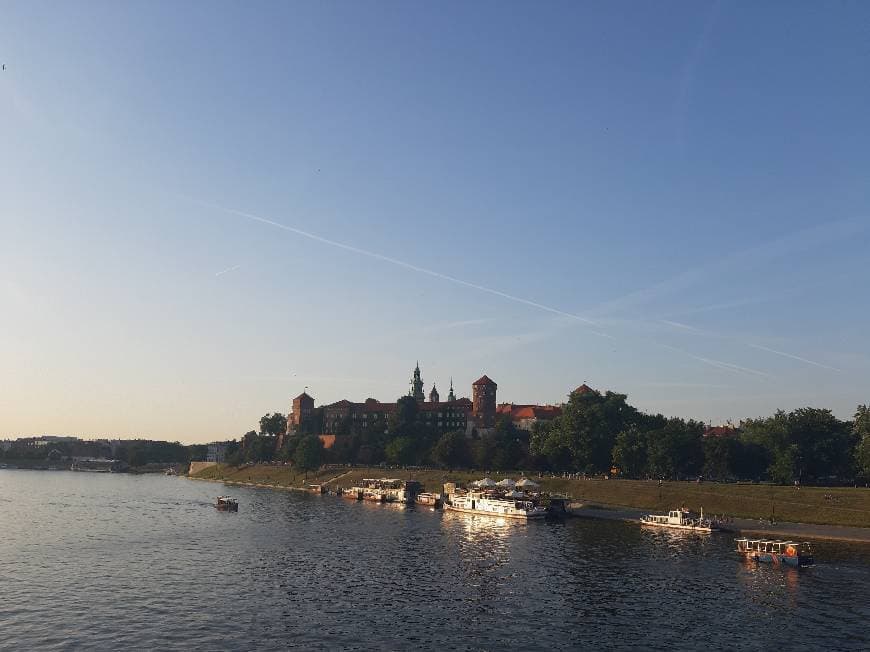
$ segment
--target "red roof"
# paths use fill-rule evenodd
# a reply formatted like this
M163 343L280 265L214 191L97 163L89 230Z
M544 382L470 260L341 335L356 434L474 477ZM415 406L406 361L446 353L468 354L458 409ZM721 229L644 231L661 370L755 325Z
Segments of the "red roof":
M572 394L584 394L595 391L585 383L573 390Z
M296 397L294 400L307 399L314 400L313 397L312 397L305 392Z
M508 416L514 421L528 419L536 419L549 420L561 415L562 410L559 406L547 405L537 405L533 404L521 405L504 403L497 406L496 410L497 414Z
M703 435L705 437L725 437L737 435L737 429L731 426L715 426L715 427L707 427Z
M487 376L483 374L483 376L473 383L472 382L472 386L485 385L489 385L496 386L498 385Z

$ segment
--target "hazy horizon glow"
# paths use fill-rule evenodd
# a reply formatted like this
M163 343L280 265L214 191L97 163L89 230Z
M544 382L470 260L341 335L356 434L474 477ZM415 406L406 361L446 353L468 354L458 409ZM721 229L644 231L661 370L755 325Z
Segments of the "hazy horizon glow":
M7 3L0 33L0 248L0 438L48 434L169 439L192 443L239 437L267 412L286 411L305 386L319 404L372 397L389 402L404 394L418 358L428 393L434 382L444 397L452 376L458 396L470 396L470 383L484 373L497 381L499 402L558 403L579 384L622 392L640 409L719 423L812 405L846 418L870 398L868 282L870 140L867 31L870 7L673 2L666 6L492 3L425 5L333 3L177 5L169 2L74 5Z

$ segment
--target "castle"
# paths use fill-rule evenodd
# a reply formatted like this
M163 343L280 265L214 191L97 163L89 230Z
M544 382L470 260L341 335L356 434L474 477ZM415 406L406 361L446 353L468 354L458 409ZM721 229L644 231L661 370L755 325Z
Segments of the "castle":
M484 434L494 428L498 418L508 418L517 426L528 430L537 421L553 419L562 413L561 405L536 405L497 404L497 384L485 374L471 384L472 398L456 398L451 377L447 401L442 401L434 383L426 401L420 368L418 362L413 371L407 396L417 400L418 418L425 424L442 432L461 431L469 435ZM314 398L304 392L292 400L291 410L287 420L287 437L302 432L318 435L331 444L335 437L356 430L376 429L383 432L387 432L390 417L398 410L398 402L383 403L371 397L362 402L353 402L346 399L316 408ZM595 391L584 384L573 392Z
M443 432L460 430L470 435L475 428L478 432L489 430L495 426L498 410L496 399L497 384L485 375L472 383L472 398L456 398L451 377L447 401L442 401L434 383L426 401L424 386L418 362L413 372L408 395L417 401L419 417L423 423ZM345 399L316 408L314 398L304 392L292 400L291 410L287 422L287 435L291 436L311 425L317 424L320 431L311 434L336 435L352 426L358 429L377 428L386 431L390 416L397 411L398 402L383 403L371 397L362 402L353 402Z

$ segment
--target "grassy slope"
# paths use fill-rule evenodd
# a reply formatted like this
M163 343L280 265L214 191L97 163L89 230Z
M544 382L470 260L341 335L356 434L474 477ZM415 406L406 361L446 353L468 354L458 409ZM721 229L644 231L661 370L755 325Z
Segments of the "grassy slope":
M697 511L702 506L706 513L748 518L768 519L773 511L777 521L870 527L870 489L791 487L705 483L665 482L660 493L657 481L609 480L570 480L558 478L535 478L544 490L566 494L578 501L612 504L661 511L683 506ZM480 472L452 472L444 470L412 471L355 468L345 473L334 470L308 473L308 482L324 482L341 474L339 478L327 484L332 487L349 487L364 477L396 477L419 480L428 491L441 491L444 481L464 483L483 477ZM287 467L255 466L239 469L223 466L206 468L197 477L283 486L301 486L305 482L303 474L296 474ZM825 495L833 496L834 500L826 500ZM492 478L498 480L505 476L497 475Z

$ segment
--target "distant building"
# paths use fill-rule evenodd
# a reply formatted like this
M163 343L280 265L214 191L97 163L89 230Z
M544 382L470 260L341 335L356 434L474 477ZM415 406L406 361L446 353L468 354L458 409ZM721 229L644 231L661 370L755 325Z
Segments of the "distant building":
M525 430L530 430L535 423L541 421L549 421L561 415L562 413L562 407L554 405L541 405L531 404L521 405L511 403L497 405L497 418L507 417L518 427Z
M207 445L207 454L206 461L210 462L221 463L225 461L227 446L226 442L212 442Z
M731 425L727 425L723 426L708 426L703 433L703 437L706 438L713 437L711 438L728 437L735 437L740 433L739 429Z
M472 386L473 399L456 398L451 377L449 394L446 401L441 401L437 388L434 384L429 394L429 401L425 400L422 377L418 362L413 371L408 394L418 402L418 414L422 422L443 432L460 430L469 433L475 428L486 429L494 427L496 418L496 395L497 385L485 375ZM288 418L287 435L295 435L305 423L322 416L321 433L325 435L340 435L350 431L374 429L381 432L388 431L390 417L397 411L397 402L384 403L370 397L363 402L353 402L345 399L316 408L312 397L305 393L293 399L291 412Z
M473 404L472 415L475 425L479 429L487 429L495 427L497 405L496 400L497 384L485 375L484 375L472 384L472 400Z

